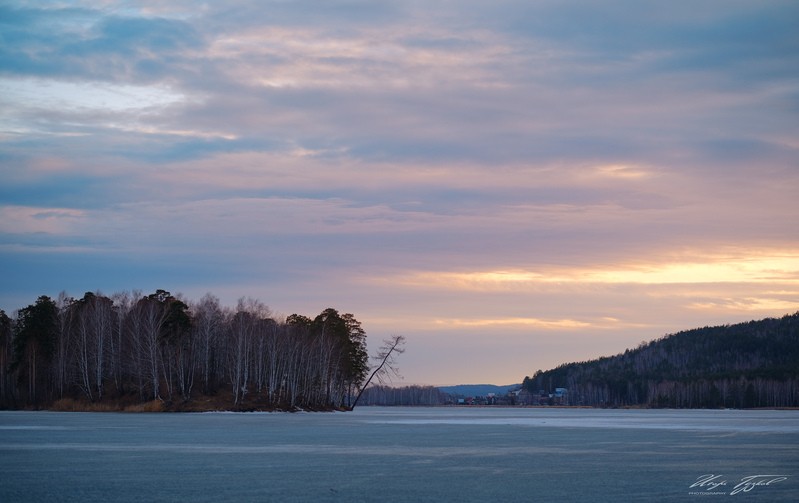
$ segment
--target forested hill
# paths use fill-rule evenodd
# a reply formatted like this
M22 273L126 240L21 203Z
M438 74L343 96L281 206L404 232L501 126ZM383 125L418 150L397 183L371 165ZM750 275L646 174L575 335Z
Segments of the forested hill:
M720 407L740 408L763 407L799 407L799 312L776 319L767 319L732 325L700 328L672 334L617 355L584 362L566 364L525 378L523 387L532 394L562 388L568 388L564 403L572 405L607 406L637 406L691 408Z

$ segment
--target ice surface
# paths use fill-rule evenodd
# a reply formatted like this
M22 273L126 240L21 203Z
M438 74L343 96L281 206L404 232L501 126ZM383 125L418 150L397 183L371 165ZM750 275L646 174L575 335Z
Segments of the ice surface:
M349 413L286 413L124 414L98 413L0 412L0 501L476 501L683 501L734 498L747 501L799 501L799 411L713 411L477 408L362 408ZM785 475L785 479L729 496L740 479L754 475ZM710 490L710 486L689 487L707 473L726 483Z
M557 408L530 409L526 408L483 408L457 407L459 408L411 409L400 417L395 417L375 418L370 421L392 424L464 425L505 425L539 427L608 428L637 429L655 429L698 430L740 432L770 432L799 433L799 413L790 411L786 414L774 414L770 411L746 410L631 410L627 411L594 409L582 409L576 413L575 409Z

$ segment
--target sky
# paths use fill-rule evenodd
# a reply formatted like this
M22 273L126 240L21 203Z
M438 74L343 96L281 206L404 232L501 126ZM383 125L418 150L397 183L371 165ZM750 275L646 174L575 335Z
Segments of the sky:
M121 1L0 1L0 307L9 314L45 295L167 290L196 301L209 291L231 308L242 296L260 299L279 317L297 313L313 317L330 306L362 322L372 349L394 333L407 337L406 351L398 361L404 384L516 383L537 370L613 354L680 330L786 315L799 309L799 4L793 0L627 1L531 0Z

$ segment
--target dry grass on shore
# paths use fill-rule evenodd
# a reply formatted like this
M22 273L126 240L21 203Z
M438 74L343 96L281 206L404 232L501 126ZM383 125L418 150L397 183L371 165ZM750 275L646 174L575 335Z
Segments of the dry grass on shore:
M66 412L161 412L165 410L164 402L156 400L142 403L128 404L113 401L107 402L92 402L70 398L62 398L53 403L48 409L53 411Z
M298 410L317 411L346 410L332 407L309 408L305 406L301 409L287 404L271 404L266 401L265 396L253 393L241 398L239 402L234 404L233 392L227 389L223 389L211 394L194 393L190 400L160 398L144 402L139 401L141 396L132 392L120 395L106 395L102 401L92 401L83 396L75 396L65 397L42 406L38 409L62 412L120 412L139 413L172 412L179 413L188 412L232 411L237 412L273 412L278 411L293 412Z

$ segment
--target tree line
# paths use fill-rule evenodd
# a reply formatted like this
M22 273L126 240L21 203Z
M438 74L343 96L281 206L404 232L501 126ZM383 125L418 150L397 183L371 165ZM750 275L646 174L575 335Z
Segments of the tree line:
M35 303L19 310L11 317L0 309L0 408L44 407L66 397L93 402L134 398L141 402L160 400L166 403L186 403L196 396L225 396L234 409L250 403L260 408L317 408L348 407L369 375L366 335L360 323L353 315L328 308L314 318L296 314L278 320L266 305L254 299L241 299L235 308L223 307L215 296L208 294L194 303L162 289L148 295L124 292L108 296L89 292L78 300L63 293L56 299L41 295ZM393 350L399 351L402 336L395 336Z
M716 408L799 407L799 312L776 319L772 318L733 325L700 328L668 335L617 355L589 361L566 364L545 372L539 371L532 377L526 377L522 386L533 395L540 390L552 390L558 387L569 389L564 402L568 404L611 407L638 406L680 408Z
M368 387L361 398L360 403L364 405L385 406L436 406L451 403L452 399L449 395L432 386L427 386L413 385L409 386L395 387L384 385Z

